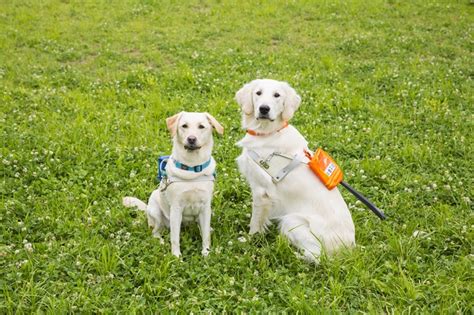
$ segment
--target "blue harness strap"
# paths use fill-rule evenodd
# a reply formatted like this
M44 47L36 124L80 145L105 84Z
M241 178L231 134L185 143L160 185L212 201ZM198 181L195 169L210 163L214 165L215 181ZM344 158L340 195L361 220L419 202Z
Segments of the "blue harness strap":
M165 169L170 156L159 156L158 161L158 170L157 181L160 182L165 176L166 178L166 171Z

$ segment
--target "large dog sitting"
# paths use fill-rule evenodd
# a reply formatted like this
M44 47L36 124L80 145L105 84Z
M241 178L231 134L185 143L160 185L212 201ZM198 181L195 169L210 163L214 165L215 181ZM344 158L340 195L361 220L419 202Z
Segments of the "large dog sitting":
M136 207L146 212L149 226L153 228L153 236L163 241L159 230L165 227L170 227L171 248L172 254L178 257L181 255L180 246L180 233L181 223L198 221L202 238L202 255L207 256L210 249L210 236L211 206L214 184L214 174L217 162L211 157L213 145L212 129L215 128L218 133L222 134L224 129L214 117L207 113L200 113L182 112L166 119L166 123L173 139L173 145L172 154L166 166L166 178L161 181L159 186L151 195L147 204L134 197L124 197L123 204L127 207Z
M304 153L308 148L306 139L292 126L288 122L300 105L301 98L286 82L264 79L259 79L244 85L236 94L235 98L242 110L242 123L248 134L237 144L243 148L242 154L237 158L240 171L246 178L251 188L253 198L252 215L250 223L250 234L263 232L273 219L279 222L281 233L287 237L294 246L301 250L304 259L317 262L323 250L329 254L342 247L351 247L355 245L355 230L350 212L338 189L328 190L306 164L308 160ZM281 181L276 181L259 162L265 162L276 153L293 157L297 161Z

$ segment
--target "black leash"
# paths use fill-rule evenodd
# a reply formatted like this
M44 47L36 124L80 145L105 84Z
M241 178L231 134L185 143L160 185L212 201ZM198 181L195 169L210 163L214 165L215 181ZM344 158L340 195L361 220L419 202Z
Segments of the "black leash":
M343 186L350 192L358 199L363 203L382 220L385 220L386 218L385 214L373 204L373 203L347 183L343 181L339 183Z

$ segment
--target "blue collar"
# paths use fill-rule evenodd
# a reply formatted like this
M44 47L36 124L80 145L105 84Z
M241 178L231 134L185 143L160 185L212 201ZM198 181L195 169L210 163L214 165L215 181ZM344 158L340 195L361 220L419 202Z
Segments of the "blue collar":
M200 165L193 166L189 166L181 163L173 159L173 161L175 165L178 169L195 172L196 173L198 173L202 171L206 168L211 164L211 159L210 159L206 162Z

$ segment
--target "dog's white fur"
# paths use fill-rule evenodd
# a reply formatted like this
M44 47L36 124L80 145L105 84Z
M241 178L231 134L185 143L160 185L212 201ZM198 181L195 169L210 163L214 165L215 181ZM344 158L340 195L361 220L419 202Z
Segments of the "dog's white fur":
M165 226L170 228L170 234L172 254L178 257L181 255L180 246L180 232L181 224L198 220L202 238L202 255L207 256L210 249L210 239L211 203L214 185L214 181L188 181L204 175L213 175L216 165L215 161L211 156L213 145L212 129L215 128L218 133L222 134L224 129L214 117L207 113L200 113L182 112L167 119L167 126L173 138L172 158L177 161L189 166L201 165L211 159L211 164L200 173L178 169L171 160L167 164L166 169L167 175L184 180L170 184L163 192L163 182L159 188L152 193L147 204L134 197L124 197L123 204L128 207L135 206L146 212L149 226L153 228L153 236L160 239L164 243L159 230ZM195 150L189 150L189 137L195 137Z
M297 154L302 157L304 150L308 150L308 144L304 137L291 125L286 128L281 129L299 107L301 100L294 89L285 82L266 79L253 81L243 86L236 94L235 98L242 110L242 121L244 129L250 129L267 135L261 136L253 136L248 134L237 144L243 148L242 153L237 159L240 171L246 178L252 190L253 202L252 215L250 223L250 234L264 232L272 219L279 221L281 233L287 237L294 246L301 250L305 259L317 262L323 250L330 254L341 247L351 247L355 245L355 229L350 212L337 187L332 190L328 190L312 171L305 165L299 166L291 172L280 182L275 184L269 175L258 166L248 155L248 150L253 150L263 158L274 152L278 152L291 156ZM262 118L259 109L263 104L271 108L267 117Z

